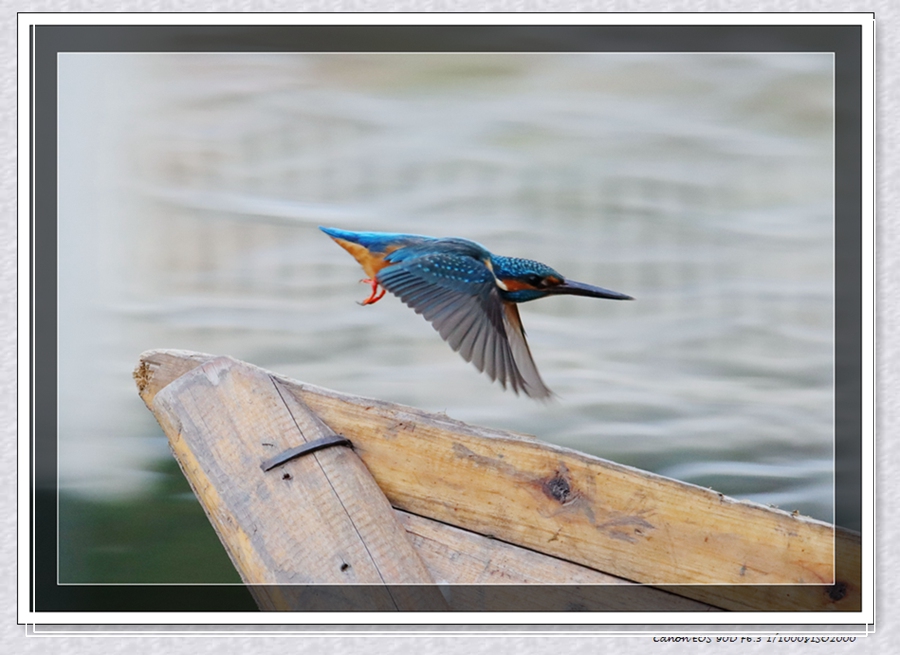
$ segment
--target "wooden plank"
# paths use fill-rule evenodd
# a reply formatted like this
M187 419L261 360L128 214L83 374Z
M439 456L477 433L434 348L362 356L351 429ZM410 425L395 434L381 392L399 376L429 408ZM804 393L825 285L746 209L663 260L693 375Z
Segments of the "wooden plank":
M398 510L400 522L412 537L412 542L436 581L460 584L526 584L530 583L553 584L604 584L633 585L634 583L579 565L552 557L436 521Z
M352 440L393 506L644 584L667 585L723 584L718 589L679 586L678 593L729 609L761 608L775 610L859 609L860 603L859 535L841 530L840 560L835 562L835 527L818 521L726 497L718 493L500 431L475 428L442 417L299 384L293 387L331 427Z
M712 606L648 587L641 586L594 570L405 512L397 511L398 519L411 538L411 542L434 580L459 585L506 584L619 585L619 591L608 596L586 593L581 587L551 588L543 587L541 593L523 596L531 604L527 607L522 606L523 595L516 590L512 599L506 597L502 591L494 595L477 594L457 587L451 595L451 610L488 611L514 608L532 611L556 611L573 607L593 611L617 610L624 611L715 611ZM153 352L144 356L135 376L143 396L151 403L159 390L181 375L213 357L194 353ZM271 606L321 607L335 608L336 593L309 598L313 591L305 588L306 597L270 601ZM352 595L339 597L347 608L363 606L372 599ZM275 594L267 587L264 592L274 596L285 592L279 587Z
M844 611L859 611L861 606L861 534L852 531L836 528L834 532L836 581L833 585L786 586L778 587L746 585L739 588L739 593L735 593L735 587L710 586L685 588L660 587L677 594L683 594L712 605L736 611L752 611L760 608L789 611L796 609L834 609Z
M396 610L446 609L446 604L405 534L394 512L358 456L348 447L333 447L295 459L264 473L259 464L271 456L331 432L299 400L261 370L222 356L201 363L154 394L151 407L170 440L173 452L244 581L256 592L257 601L266 609L297 609L297 598L310 593L303 589L293 596L290 584L337 583L381 585L373 609ZM395 590L391 586L411 583L430 583L426 587Z
M374 400L349 396L282 378L277 378L337 432L349 437L393 506L637 582L658 585L678 585L676 593L729 609L806 610L833 609L857 611L860 605L859 535L811 519L732 499L707 490L547 444L522 435L470 426L448 418ZM166 383L204 359L199 355L158 351L142 354L142 396L151 398ZM835 533L843 548L834 550Z
M557 611L576 608L582 611L718 611L715 607L650 587L639 585L595 570L422 517L398 510L398 517L410 536L413 544L435 581L463 585L478 585L476 590L454 586L448 594L450 609L469 611ZM541 584L540 592L525 592L518 586L506 593L501 585L534 585ZM597 592L595 585L602 585L603 589ZM497 585L489 590L485 585Z

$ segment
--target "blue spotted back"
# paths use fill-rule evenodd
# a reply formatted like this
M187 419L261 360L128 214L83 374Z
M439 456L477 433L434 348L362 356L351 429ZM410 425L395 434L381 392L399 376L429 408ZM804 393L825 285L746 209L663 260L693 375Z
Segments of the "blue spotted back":
M543 278L549 276L554 276L560 279L564 279L562 275L549 266L533 260L520 258L499 256L492 256L492 262L495 274L500 278L522 278L526 276L532 275L538 278Z

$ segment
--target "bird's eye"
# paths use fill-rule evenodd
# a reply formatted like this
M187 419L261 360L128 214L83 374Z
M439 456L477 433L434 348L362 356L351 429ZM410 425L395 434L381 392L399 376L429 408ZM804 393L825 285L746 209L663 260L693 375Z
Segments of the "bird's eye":
M536 274L528 274L526 278L527 283L534 287L540 287L544 286L544 279L540 276Z

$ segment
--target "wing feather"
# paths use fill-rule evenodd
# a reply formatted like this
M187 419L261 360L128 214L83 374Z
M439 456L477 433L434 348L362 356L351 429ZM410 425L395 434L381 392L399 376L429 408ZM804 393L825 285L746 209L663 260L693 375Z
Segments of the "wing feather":
M458 255L428 252L414 257L408 257L379 271L377 278L381 285L430 322L448 344L464 358L503 386L535 398L549 398L552 394L541 379L528 347L515 303L504 302L500 296L493 274L483 262L474 257L467 257L463 263Z
M544 383L539 373L528 346L518 310L515 304L509 303L504 306L504 318L507 328L507 334L513 360L517 364L518 380L526 394L535 398L549 398L553 396L552 392Z

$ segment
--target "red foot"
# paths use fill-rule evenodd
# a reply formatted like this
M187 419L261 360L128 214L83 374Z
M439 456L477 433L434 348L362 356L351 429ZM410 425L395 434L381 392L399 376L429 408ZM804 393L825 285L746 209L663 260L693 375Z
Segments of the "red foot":
M364 279L359 282L370 284L372 288L372 294L366 299L358 304L367 305L373 304L382 298L385 294L386 290L382 288L379 294L378 289L379 285L376 279Z

